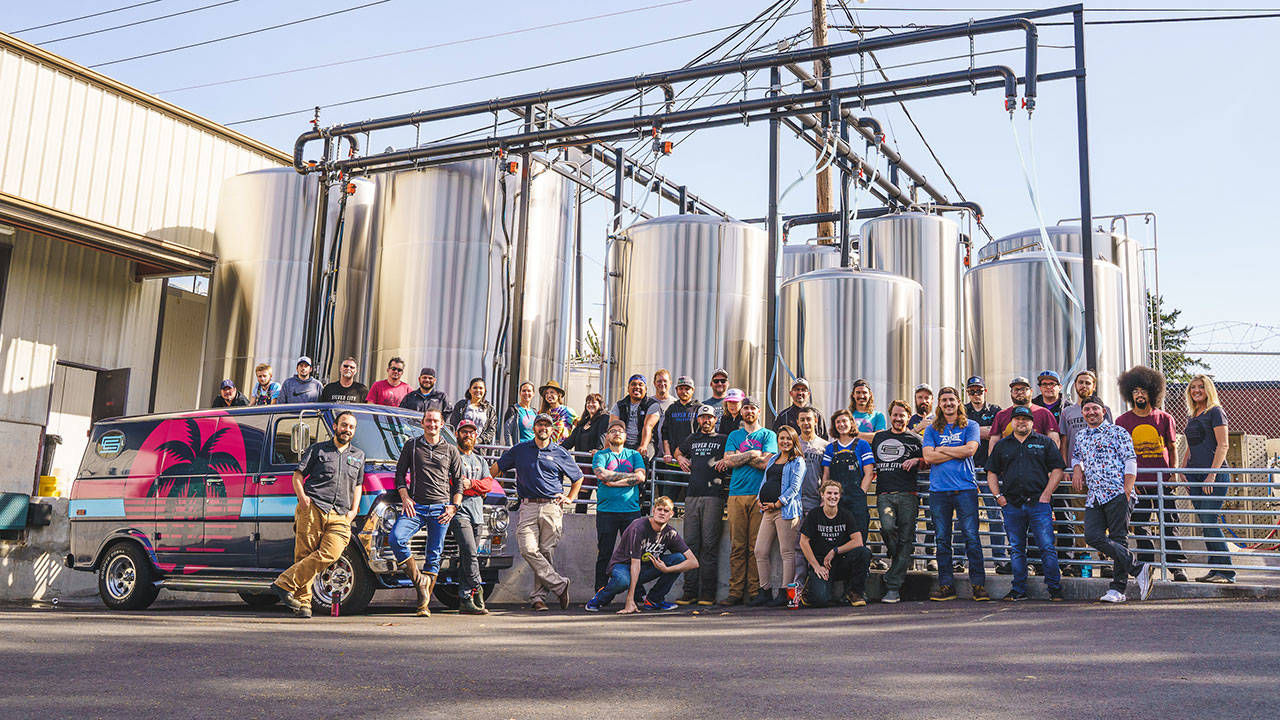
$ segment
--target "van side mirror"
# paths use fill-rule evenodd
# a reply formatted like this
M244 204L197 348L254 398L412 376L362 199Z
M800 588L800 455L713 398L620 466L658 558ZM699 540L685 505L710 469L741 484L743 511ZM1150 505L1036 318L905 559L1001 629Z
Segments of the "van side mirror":
M291 450L296 456L300 456L311 444L310 427L300 419L290 431L290 444Z

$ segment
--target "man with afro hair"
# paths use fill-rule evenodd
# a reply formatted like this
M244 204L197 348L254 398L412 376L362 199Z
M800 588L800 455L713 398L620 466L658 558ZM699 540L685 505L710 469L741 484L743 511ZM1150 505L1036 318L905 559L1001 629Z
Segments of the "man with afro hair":
M1129 431L1133 441L1139 468L1173 468L1175 443L1175 424L1172 416L1161 408L1165 394L1166 380L1161 373L1149 367L1139 365L1121 374L1118 381L1121 397L1132 408L1117 418L1114 423ZM1158 533L1155 513L1157 505L1157 488L1152 485L1158 477L1153 473L1139 475L1137 487L1138 497L1131 516L1138 547L1142 551L1138 557L1139 562L1154 563L1153 544L1150 536ZM1165 545L1168 563L1180 564L1186 562L1179 543L1170 533ZM1166 492L1162 503L1165 510L1165 526L1171 530L1176 516L1176 507L1172 493ZM1185 572L1179 568L1170 571L1171 580L1186 581ZM1165 480L1174 480L1170 475L1166 475Z

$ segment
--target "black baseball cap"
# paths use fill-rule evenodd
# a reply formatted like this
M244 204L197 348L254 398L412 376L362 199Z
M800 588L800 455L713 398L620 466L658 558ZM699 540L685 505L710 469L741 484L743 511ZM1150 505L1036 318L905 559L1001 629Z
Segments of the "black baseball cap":
M1024 417L1030 419L1034 418L1034 414L1030 408L1025 406L1017 406L1012 410L1011 417L1013 419Z
M985 388L985 384L984 379L980 376L975 376L969 377L966 383L966 387L972 387L976 386Z

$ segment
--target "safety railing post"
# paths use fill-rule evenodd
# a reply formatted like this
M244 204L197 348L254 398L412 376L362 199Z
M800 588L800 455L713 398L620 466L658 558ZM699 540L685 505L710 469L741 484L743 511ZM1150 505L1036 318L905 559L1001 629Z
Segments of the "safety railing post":
M1156 478L1157 486L1156 508L1160 541L1159 546L1159 554L1160 566L1164 577L1168 578L1168 567L1166 541L1165 496L1164 471L1159 471Z

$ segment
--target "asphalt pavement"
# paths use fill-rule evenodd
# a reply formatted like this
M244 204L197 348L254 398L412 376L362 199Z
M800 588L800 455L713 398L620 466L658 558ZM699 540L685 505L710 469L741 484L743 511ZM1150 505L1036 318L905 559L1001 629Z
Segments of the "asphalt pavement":
M0 714L5 718L622 718L626 717L1023 718L1262 718L1280 715L1280 602L1272 600L1170 600L1109 606L1086 602L921 602L821 609L691 609L626 617L573 609L537 614L511 606L479 618L438 611L429 619L416 618L404 607L375 607L370 615L296 620L279 609L257 610L238 605L182 603L179 599L136 613L111 612L100 607L0 608Z

